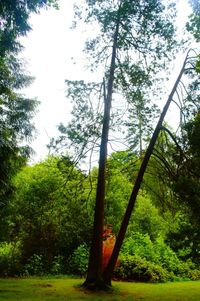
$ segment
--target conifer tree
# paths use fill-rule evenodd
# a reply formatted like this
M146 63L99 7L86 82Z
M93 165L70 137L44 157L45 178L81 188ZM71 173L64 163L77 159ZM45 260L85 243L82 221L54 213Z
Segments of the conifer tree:
M83 18L86 23L91 23L99 25L99 36L86 42L86 50L92 61L92 69L97 70L99 63L110 62L105 64L105 74L103 99L104 101L104 111L102 121L102 131L100 141L99 168L94 219L94 223L92 240L87 277L84 286L88 288L105 288L110 285L110 281L106 281L105 272L103 280L102 255L102 247L104 216L105 189L106 177L106 165L108 148L109 132L113 115L111 113L114 106L113 99L113 95L120 92L126 100L132 105L133 109L135 103L143 103L140 113L137 115L142 128L144 122L141 118L144 108L148 106L145 91L146 88L151 89L153 85L153 80L156 73L163 69L166 63L173 54L173 50L177 44L175 36L174 18L176 14L175 5L172 1L168 3L156 0L150 1L108 0L110 1L86 0L84 7L76 6L76 17Z

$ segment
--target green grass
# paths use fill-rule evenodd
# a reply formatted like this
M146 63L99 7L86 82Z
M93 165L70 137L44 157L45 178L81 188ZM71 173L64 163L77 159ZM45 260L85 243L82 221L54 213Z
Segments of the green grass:
M16 279L0 279L0 300L13 301L79 301L85 301L83 300L92 301L135 301L140 300L147 301L180 301L196 301L200 300L200 281L177 282L161 284L150 284L129 282L113 282L114 291L108 293L100 292L101 293L93 292L88 292L80 289L78 285L82 283L83 280L64 277L60 278L38 278Z

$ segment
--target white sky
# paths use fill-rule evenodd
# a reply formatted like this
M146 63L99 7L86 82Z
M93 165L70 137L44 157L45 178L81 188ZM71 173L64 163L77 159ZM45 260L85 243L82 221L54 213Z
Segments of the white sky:
M49 137L57 136L58 132L56 128L59 123L63 122L66 124L70 117L70 103L65 97L65 88L64 79L71 79L75 80L83 79L94 80L94 74L90 75L88 70L84 66L84 55L82 52L86 35L84 32L78 32L70 29L73 17L73 0L60 0L59 5L61 9L57 11L53 9L46 10L42 10L40 14L31 16L30 22L32 26L32 31L25 37L21 39L22 43L25 48L22 55L27 61L27 65L26 69L29 70L30 74L36 78L33 84L22 92L30 97L35 97L41 102L37 115L34 120L38 133L37 139L33 142L32 146L36 152L36 156L32 160L37 161L43 159L48 153L46 146L49 142ZM178 2L180 13L179 22L184 24L188 11L187 0L181 0ZM72 56L78 59L76 64L71 60ZM183 58L180 58L179 63L181 63Z
M44 158L48 152L46 146L49 142L49 138L58 135L57 126L62 120L65 124L70 117L70 103L65 96L65 89L64 79L81 79L88 76L88 72L83 66L81 59L85 38L83 33L79 33L70 29L73 17L73 1L60 0L59 5L61 9L57 11L54 9L42 10L40 14L31 16L30 23L32 26L32 31L25 37L20 40L25 48L22 54L27 63L26 69L29 71L30 75L34 76L35 80L33 84L22 92L30 97L36 97L41 103L39 106L39 111L34 121L38 131L37 138L32 145L37 154L33 158L35 162ZM79 61L79 65L73 63L72 57L76 57Z

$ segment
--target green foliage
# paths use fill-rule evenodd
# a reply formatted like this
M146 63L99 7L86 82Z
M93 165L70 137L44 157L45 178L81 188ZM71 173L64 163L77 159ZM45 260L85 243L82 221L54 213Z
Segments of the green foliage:
M16 39L18 36L25 35L31 28L28 22L29 16L32 13L39 13L39 10L43 7L47 7L52 5L56 7L56 0L30 0L32 1L26 0L22 1L2 0L0 10L1 19L0 42L1 47L0 48L0 56L5 54L5 52L9 51L14 52L21 48Z
M198 57L198 61L196 63L195 69L198 74L200 74L200 54Z
M118 232L122 217L131 193L133 183L137 174L140 162L137 156L127 151L121 151L113 153L109 158L108 162L107 183L105 217L106 223L113 225L113 229L114 233L118 233ZM166 224L164 220L160 215L159 211L153 204L150 198L150 195L143 190L138 196L135 208L128 230L128 237L132 231L150 235L151 240L155 240L160 234L164 234L166 230Z
M200 111L198 111L194 118L188 122L187 123L184 128L186 132L187 137L189 146L190 147L190 151L195 157L195 155L199 156L200 152L200 143L199 139L200 127Z
M107 96L108 92L108 78L110 70L110 60L108 60L114 39L115 28L119 27L117 35L117 49L115 62L112 68L114 72L114 88L112 93L123 95L124 102L121 109L117 104L117 109L113 104L110 118L109 127L114 132L120 131L120 136L127 131L123 128L128 126L128 136L124 137L134 149L142 151L142 142L149 134L152 128L152 124L158 111L155 105L150 102L149 94L152 93L152 87L157 80L156 77L159 71L165 69L170 57L169 52L173 58L174 50L177 45L177 39L175 35L176 30L174 25L174 21L176 14L176 4L170 0L168 5L163 1L159 0L147 1L144 3L139 1L135 2L127 1L120 2L106 1L89 1L85 0L80 4L75 2L75 26L78 18L80 22L96 24L97 29L97 35L87 40L85 44L85 52L89 57L89 67L93 70L102 64L104 69L105 78L102 84L96 83L89 83L87 84L83 81L74 81L66 80L67 86L67 97L73 101L72 120L67 126L61 124L59 127L61 134L57 139L53 139L50 146L56 147L60 150L63 143L68 147L73 150L75 157L74 161L81 158L85 158L89 151L93 152L97 145L102 123L101 110L102 104ZM125 114L123 106L127 107L128 102L128 114ZM157 93L159 87L155 86L154 93Z
M63 256L57 255L59 256L55 256L53 260L50 272L51 274L56 275L63 274L64 268L64 260Z
M193 11L194 12L190 15L189 22L187 24L187 30L191 32L194 36L197 41L200 41L200 5L198 0L190 0L190 3L192 7Z
M196 265L190 259L183 261L179 259L177 255L164 241L162 237L158 237L155 242L151 241L148 235L143 235L139 233L133 233L133 235L126 240L122 249L122 254L120 260L119 272L122 278L124 272L124 278L128 279L129 275L133 280L133 277L140 277L131 273L137 271L137 266L135 258L138 259L139 257L138 264L141 269L142 274L142 267L144 270L144 275L148 275L146 280L144 276L143 281L165 281L169 280L182 279L188 279L195 280L199 279L200 270L196 269ZM151 270L152 274L148 274ZM132 266L134 262L135 266ZM128 272L126 273L126 267ZM155 274L155 279L154 276L154 272Z
M10 276L17 275L22 267L20 263L20 256L21 258L20 248L19 244L9 243L5 242L0 244L0 275L3 276Z
M199 250L200 246L199 234L200 236L199 227L199 223L190 212L188 212L187 206L185 212L181 212L177 213L174 219L174 223L166 237L166 241L169 246L174 250L179 258L184 261L187 261L191 259L199 268L199 260L200 254ZM184 209L184 204L182 204L182 205Z
M22 246L22 262L26 263L29 258L35 254L41 255L43 259L44 269L50 271L54 257L59 255L66 257L70 255L81 243L89 241L91 225L87 210L83 184L84 175L77 170L66 160L66 162L57 158L50 157L45 161L34 166L29 166L25 168L16 176L14 181L15 189L15 195L9 205L9 215L6 221L10 239L19 240Z
M16 173L27 161L31 154L30 141L33 137L34 127L31 121L35 113L38 102L34 99L28 99L17 91L28 86L34 80L24 71L24 62L17 56L22 48L19 42L19 37L26 34L31 28L28 22L29 16L32 12L39 13L40 8L44 7L48 7L56 4L56 0L49 0L51 1L41 0L32 1L26 0L22 1L2 0L0 6L0 18L1 22L0 27L0 113L1 117L0 124L0 159L1 163L0 168L0 219L2 220L6 213L5 208L12 191L11 179Z
M116 278L127 280L147 282L164 282L171 279L172 276L167 270L160 266L150 262L143 258L137 255L134 256L130 255L125 255L120 258L120 263L119 267L117 267L114 274Z
M43 260L42 255L33 254L28 260L24 268L23 274L27 276L32 275L42 275L44 273Z
M96 101L96 96L101 93L102 85L93 82L87 83L81 80L79 81L75 81L65 80L66 84L68 88L66 97L72 101L73 108L71 113L73 117L67 126L61 123L58 128L61 135L56 139L53 138L50 143L49 147L60 150L60 145L67 144L70 151L70 155L74 155L74 163L78 165L81 159L85 159L88 154L88 149L93 149L96 145L99 140L100 135L102 116L101 107L98 97Z
M199 176L200 170L199 166L200 144L199 145L200 123L199 112L197 112L194 117L187 122L183 128L184 140L184 153L183 151L184 160L180 161L178 173L172 187L176 194L179 206L177 206L179 210L179 214L177 214L177 228L172 230L169 234L169 243L176 252L186 252L181 254L186 260L191 256L196 263L198 263L200 254L199 249L200 244L199 237L199 223L200 221L198 213L200 209L200 187Z
M139 255L122 254L119 261L119 266L115 270L114 276L118 279L137 281L150 282L162 282L179 280L183 279L188 280L200 280L200 270L196 269L194 265L191 261L183 262L179 262L174 270L175 271L170 270L167 266L163 265L161 260L157 263L150 261Z
M128 178L125 164L119 164L126 156L125 154L121 155L120 152L113 154L113 157L109 158L108 163L107 184L106 194L105 207L105 220L107 224L113 225L113 229L114 233L117 233L119 229L121 220L126 206L132 189L132 185ZM125 169L122 171L123 167Z
M128 231L131 236L131 232L137 232L143 234L148 234L151 240L152 241L156 241L156 240L160 235L164 235L167 230L167 227L166 222L161 216L158 209L153 204L148 194L141 192L138 196L135 209L129 227Z
M88 247L86 244L82 244L76 249L70 257L68 263L68 268L70 273L83 276L86 275L88 265L89 251Z
M175 252L165 243L162 237L160 237L156 240L155 247L155 252L157 257L157 263L158 263L169 271L176 273L179 265L180 265L180 261L177 256ZM156 257L155 260L156 262Z
M143 235L139 233L134 233L126 240L122 249L122 254L135 255L142 257L140 258L144 258L147 260L156 264L158 264L165 269L171 272L176 272L179 264L180 264L180 261L177 256L175 252L171 250L169 246L166 245L166 244L161 237L158 237L154 243L150 240L150 238L147 234Z
M121 30L119 37L119 50L126 50L133 46L142 52L146 50L147 52L156 50L160 54L161 48L165 47L169 49L174 42L173 37L175 29L172 22L175 12L175 3L171 2L169 6L165 6L162 1L154 0L156 1L146 1L145 4L138 1L134 3L130 1L124 1L120 4L112 1L91 1L86 0L87 7L76 7L76 17L85 17L85 22L92 22L97 21L105 38L112 39L113 28L119 19L120 21ZM92 40L93 43L89 43L87 50L92 52L97 45L101 41L99 35L97 39ZM150 46L155 37L157 38L152 49ZM163 46L165 38L167 41L167 45ZM135 28L140 28L140 30L133 32ZM105 55L104 51L102 55ZM145 49L144 44L147 48Z
M196 269L192 270L190 270L188 274L188 278L195 281L198 280L200 280L200 270Z
M33 275L51 273L55 275L66 273L70 273L84 276L87 270L88 258L88 246L90 242L91 224L91 215L93 208L94 190L87 200L89 183L87 178L73 166L68 157L62 158L49 157L48 159L40 163L25 168L14 178L15 195L10 202L8 209L9 214L5 224L8 239L16 243L6 244L1 251L1 265L2 275ZM180 213L175 216L173 220L169 215L167 222L161 217L159 211L153 204L148 193L142 191L138 197L137 203L122 250L122 258L115 277L131 279L156 282L177 279L199 279L198 264L194 264L190 259L198 263L198 255L194 250L199 250L198 229L193 229L188 216ZM109 170L108 176L106 217L108 222L113 224L114 233L118 232L119 223L131 189L130 175L136 173L138 161L134 155L127 157L127 152L119 152L112 155L108 162ZM97 172L95 168L91 173L92 185L96 186L96 176ZM18 248L14 249L17 241Z
M108 169L110 177L116 174L124 175L127 179L129 182L133 183L135 179L140 165L140 161L138 157L133 152L126 150L128 151L121 151L113 152L109 158L108 159Z
M11 178L26 162L31 153L31 150L27 142L27 140L32 138L34 127L31 123L31 119L33 118L38 102L33 99L28 99L16 92L18 90L30 84L31 78L26 76L23 71L22 64L13 56L8 56L4 58L0 58L0 110L1 114L0 127L0 135L1 139L0 148L0 158L1 162L0 171L0 200L5 206L5 202L8 196L11 192Z

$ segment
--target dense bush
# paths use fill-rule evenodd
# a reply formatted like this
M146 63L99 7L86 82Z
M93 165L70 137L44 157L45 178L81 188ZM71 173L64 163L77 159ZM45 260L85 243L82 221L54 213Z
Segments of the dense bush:
M68 261L68 272L82 276L86 274L88 265L89 250L87 245L86 244L82 244L76 249L70 257Z
M40 255L34 254L28 259L27 263L24 268L23 273L23 274L28 276L31 275L40 275L44 274L43 259L44 258Z
M178 267L181 263L176 254L173 250L171 250L169 246L167 246L163 239L164 238L158 237L155 242L152 242L148 234L143 235L140 233L132 233L132 235L126 240L122 249L122 254L130 255L135 256L135 255L145 259L148 261L158 265L171 272L175 272L176 273L178 269Z
M155 242L152 242L148 234L144 235L140 233L134 233L128 238L127 238L122 249L122 257L120 260L120 266L117 272L118 276L124 279L148 281L161 281L172 280L173 278L188 279L195 280L200 279L200 271L196 269L195 265L190 259L184 262L180 260L176 254L164 241L162 237L158 237Z
M188 274L188 278L191 280L200 280L200 270L196 269L192 270L190 270Z
M63 163L59 158L49 157L45 161L32 166L28 166L21 170L13 180L15 189L15 193L10 201L6 220L8 225L9 239L18 240L21 242L22 256L21 261L25 264L35 254L41 255L45 272L50 272L51 268L52 262L56 256L62 256L66 258L81 244L90 240L91 219L86 204L86 197L89 193L84 194L83 180L85 176L67 161Z
M198 280L200 279L200 270L196 269L196 267L194 263L190 260L186 260L188 261L182 262L180 263L177 268L177 276L183 278L183 279Z
M117 279L132 281L155 282L161 282L179 280L200 280L200 270L195 269L194 264L190 262L180 262L176 269L175 273L163 267L161 262L158 264L148 261L144 258L143 258L138 255L129 255L128 254L120 256L119 266L115 270L114 277Z
M25 275L29 276L30 275L37 275L50 274L48 273L55 275L63 274L64 268L64 258L61 256L55 256L52 261L51 264L50 268L47 269L46 265L45 267L45 261L42 255L33 254L28 260L25 266L24 266L22 274Z
M17 275L21 269L22 267L20 263L21 254L20 253L20 248L19 244L7 243L5 242L0 244L0 275L3 276L10 276Z
M55 256L53 260L51 268L50 273L56 275L63 274L64 270L64 260L63 256Z
M138 281L151 282L164 282L173 278L173 274L170 273L165 269L160 266L153 263L149 262L145 259L137 255L133 256L129 255L125 255L120 258L120 263L118 267L116 268L114 276L118 279Z
M127 234L129 235L133 232L137 232L143 234L143 235L148 234L151 240L151 241L155 241L159 236L164 234L166 231L166 223L159 213L159 210L154 205L148 194L142 191L138 196L133 216L130 223Z

